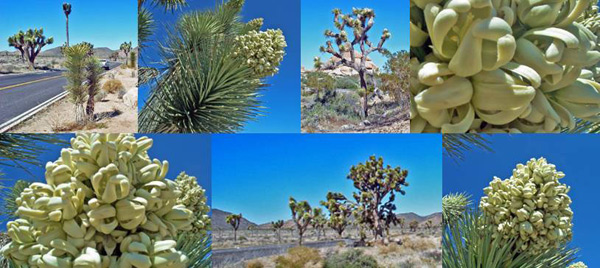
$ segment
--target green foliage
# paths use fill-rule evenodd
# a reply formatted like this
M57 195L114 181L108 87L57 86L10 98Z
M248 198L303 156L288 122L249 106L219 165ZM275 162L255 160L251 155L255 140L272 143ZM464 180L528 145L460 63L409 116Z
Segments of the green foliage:
M44 34L43 28L35 29L29 29L25 32L21 31L12 36L8 38L8 43L10 47L14 47L16 49L21 53L21 57L27 59L29 64L29 69L34 71L34 63L36 58L41 51L42 47L48 45L53 44L54 40L52 37L47 38Z
M489 152L493 152L490 146L490 143L487 139L485 135L476 133L471 133L467 134L447 134L442 136L442 140L443 154L451 158L456 161L462 160L464 156L464 152L477 148L482 149Z
M384 91L391 92L396 102L401 104L408 99L410 81L410 54L406 51L400 51L393 53L383 53L388 58L383 68L386 73L380 74L381 81L380 88Z
M178 199L178 204L183 205L193 212L192 230L188 231L188 232L201 235L206 235L211 228L211 219L209 215L210 208L207 204L206 192L198 183L196 177L187 175L185 172L181 172L174 181L183 194Z
M121 81L116 79L110 79L103 84L102 89L106 92L113 94L117 93L120 90L124 88L124 87Z
M260 114L261 107L258 98L259 91L265 86L262 81L264 72L272 73L276 64L271 57L269 66L259 61L264 60L259 54L270 50L279 51L276 58L280 58L283 36L277 31L258 32L250 33L249 29L258 27L261 21L256 21L249 25L240 21L240 11L245 1L231 0L218 5L214 10L198 11L185 14L181 17L162 47L162 53L164 65L153 86L148 101L140 111L139 128L141 132L196 133L229 133L239 131L247 121L252 120ZM253 40L248 49L253 48L251 53L239 54L247 48L241 46L240 39L248 38ZM263 65L262 71L258 65Z
M129 60L130 64L129 67L131 68L135 68L137 65L137 54L135 52L131 52L129 55Z
M359 89L360 87L361 86L357 83L357 79L353 77L342 76L335 79L334 88L345 89Z
M99 63L98 59L91 56L87 58L85 69L86 67L86 78L87 96L87 100L86 113L90 121L94 121L95 102L95 98L96 94L100 91L100 82L102 75L103 70ZM93 51L93 44L90 48L90 51Z
M140 8L147 2L152 6L160 6L164 8L165 12L168 11L174 11L183 7L187 6L187 1L185 0L138 0L138 8Z
M380 267L374 257L367 255L365 255L363 251L358 249L351 249L345 252L332 255L326 258L323 267L326 268L376 268Z
M210 256L211 252L211 246L210 235L193 233L189 232L183 232L179 237L177 241L177 251L183 252L187 257L189 261L187 267L192 268L203 268L212 267L211 262Z
M275 259L275 263L277 268L304 268L308 265L315 265L319 263L322 259L318 250L306 247L298 246L300 247L289 248L287 255L279 256Z
M507 240L494 238L493 235L495 226L489 225L483 214L476 210L474 211L466 211L462 217L456 222L447 226L444 232L442 244L442 261L443 267L456 268L470 267L475 268L534 268L557 267L565 267L575 259L576 250L570 249L563 245L557 248L551 248L539 253L533 254L528 250L522 251L515 250L518 246L515 238Z
M442 219L444 224L451 224L457 221L463 214L469 205L471 204L470 195L463 193L450 193L442 197Z
M145 43L149 41L152 35L155 28L155 22L151 12L145 8L140 8L138 14L138 43L140 48L145 48Z
M25 181L21 180L17 180L13 186L11 187L4 188L0 190L0 203L2 207L0 209L0 217L8 220L12 220L17 217L16 212L19 206L16 201L16 199L21 196L21 192L28 187L32 183Z
M83 45L76 45L64 48L65 60L64 65L67 70L64 74L67 80L67 84L64 89L68 92L68 98L75 106L75 111L76 121L79 125L84 123L85 113L83 106L84 103L87 99L87 88L85 84L86 78L86 62L88 58L89 47Z

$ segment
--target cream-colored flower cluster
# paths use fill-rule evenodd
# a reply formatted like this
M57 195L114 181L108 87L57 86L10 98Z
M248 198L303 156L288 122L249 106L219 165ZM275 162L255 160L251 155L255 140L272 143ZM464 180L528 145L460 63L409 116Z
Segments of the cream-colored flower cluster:
M147 152L152 145L152 140L144 137L138 139L128 134L78 134L71 142L71 148L62 149L60 159L46 164L45 183L34 183L23 191L16 201L19 207L16 213L20 218L7 224L7 232L13 241L1 249L3 255L23 267L187 267L187 256L175 249L177 235L180 231L192 229L192 212L183 205L177 204L177 200L181 193L174 182L165 178L169 162L150 159Z
M284 49L287 45L285 38L281 30L277 29L277 30L270 29L266 31L251 31L244 35L236 36L233 55L236 57L240 57L246 60L246 64L253 69L255 76L259 78L270 76L276 74L279 70L278 66L283 59L285 53Z
M494 231L494 237L505 239L511 239L516 238L521 250L529 249L533 252L540 252L548 248L557 247L572 239L572 223L573 213L570 207L571 200L568 194L570 188L558 181L565 176L552 164L547 163L545 158L529 160L525 165L519 163L515 168L511 177L505 180L494 178L484 190L485 195L480 202L480 207L491 225L495 226Z
M196 177L187 175L185 172L181 172L175 180L179 190L183 193L178 199L178 204L184 205L187 208L193 212L193 218L192 229L190 232L204 235L210 230L211 222L210 216L208 215L210 208L207 204L207 198L204 190L198 183Z
M595 79L596 65L600 60L597 37L590 28L597 27L598 17L594 14L588 15L598 10L591 7L589 0L411 0L410 4L411 64L411 131L455 133L474 132L556 132L574 128L576 118L591 121L600 120L600 85ZM586 15L591 18L583 23Z
M572 264L569 266L567 267L570 268L588 268L588 266L582 262L579 262Z

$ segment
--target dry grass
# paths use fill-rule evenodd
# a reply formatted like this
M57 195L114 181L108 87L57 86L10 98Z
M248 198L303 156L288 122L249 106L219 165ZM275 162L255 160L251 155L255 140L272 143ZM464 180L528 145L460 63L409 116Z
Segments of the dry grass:
M107 125L104 123L88 122L87 124L81 125L78 124L74 122L72 122L62 125L53 125L52 128L53 132L71 132L92 130L101 129L107 128Z
M121 81L116 79L110 79L103 84L102 89L104 91L113 94L117 93L125 89Z
M263 268L266 266L259 260L253 260L255 261L251 261L246 264L246 268Z
M319 250L300 246L289 249L287 254L282 256L278 256L275 260L276 267L287 268L296 268L315 267L319 267L319 264L322 260Z

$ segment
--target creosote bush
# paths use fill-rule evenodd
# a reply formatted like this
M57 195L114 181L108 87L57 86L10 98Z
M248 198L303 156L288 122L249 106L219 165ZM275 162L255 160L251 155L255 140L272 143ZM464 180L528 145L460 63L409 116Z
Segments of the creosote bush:
M326 268L376 268L380 267L374 257L367 255L365 255L363 251L358 249L352 249L345 252L335 254L326 258L323 267Z
M106 92L113 94L117 93L118 92L123 89L124 89L124 87L121 81L116 79L110 79L103 84L102 89Z
M528 250L534 253L543 251L549 248L556 248L572 239L572 223L573 213L570 207L571 200L568 194L570 188L566 185L559 182L565 175L552 164L547 163L545 158L529 160L525 165L519 163L515 168L511 177L505 180L494 178L484 190L485 196L481 199L480 207L490 224L494 226L494 237L508 240L517 237L517 245L520 250Z
M62 150L58 160L46 164L45 183L34 183L24 190L16 201L19 206L16 215L20 218L7 224L7 232L13 241L1 249L1 253L21 267L187 267L188 258L181 252L175 249L178 234L192 229L193 212L177 202L182 193L174 181L165 178L169 166L168 162L150 158L147 152L152 145L152 140L146 137L136 139L132 134L78 134L71 142L71 147Z
M285 256L279 256L275 259L275 263L277 268L299 268L310 267L310 265L315 268L317 264L323 260L319 252L319 250L306 247L300 246L298 247L290 248Z

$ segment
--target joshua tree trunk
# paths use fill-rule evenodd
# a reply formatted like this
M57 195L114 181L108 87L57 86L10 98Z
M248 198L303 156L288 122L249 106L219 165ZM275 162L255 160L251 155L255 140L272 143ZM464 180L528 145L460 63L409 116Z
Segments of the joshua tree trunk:
M299 245L301 246L303 242L303 236L304 232L301 230L299 230Z
M237 242L237 231L238 230L234 229L234 242Z
M363 113L365 120L368 116L368 90L365 78L364 79L365 73L363 70L360 70L359 73L361 87L364 91L364 96L363 109Z
M28 66L29 70L33 71L35 68L34 63L35 57L32 57L32 56L28 50L26 48L25 53L25 57L27 58Z
M88 120L93 122L94 118L95 102L94 97L94 93L91 89L88 94L89 97L88 98L86 108L86 113L88 116Z
M69 18L67 14L66 19L66 32L67 42L66 40L67 47L69 47L69 43L70 45L69 40Z

